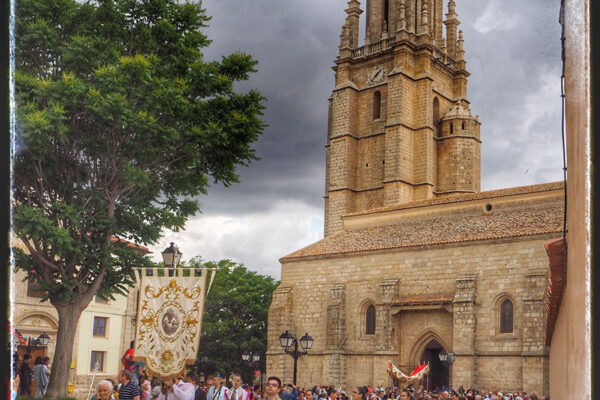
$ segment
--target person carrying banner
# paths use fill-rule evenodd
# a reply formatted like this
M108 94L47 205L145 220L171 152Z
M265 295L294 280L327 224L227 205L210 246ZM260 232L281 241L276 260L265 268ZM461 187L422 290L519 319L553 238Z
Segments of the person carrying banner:
M163 380L163 388L161 392L158 397L158 400L194 400L195 394L195 389L194 385L188 382L183 381L182 376L178 375L179 376L167 378Z

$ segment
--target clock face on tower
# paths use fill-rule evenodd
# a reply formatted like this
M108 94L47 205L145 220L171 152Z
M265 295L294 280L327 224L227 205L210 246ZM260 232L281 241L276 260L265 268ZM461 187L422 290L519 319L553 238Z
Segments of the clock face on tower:
M369 73L368 80L371 83L376 83L382 81L385 75L385 72L383 68L384 67L378 66Z

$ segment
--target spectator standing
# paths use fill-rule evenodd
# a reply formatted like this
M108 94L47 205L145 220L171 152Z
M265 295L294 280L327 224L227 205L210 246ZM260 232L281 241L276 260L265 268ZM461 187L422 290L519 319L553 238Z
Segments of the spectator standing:
M36 390L35 394L35 398L43 398L46 392L50 376L50 372L47 366L50 359L49 357L43 357L38 356L36 359L34 368L33 369L33 377L35 380Z
M106 380L101 380L97 385L97 392L93 395L91 400L115 400L113 389L114 389L112 381Z
M208 392L207 397L208 400L229 400L229 395L228 388L222 384L222 379L220 374L216 374L213 378L213 386L211 386Z
M296 386L292 384L286 384L283 389L284 389L281 394L281 399L284 400L297 400L298 398L298 390Z
M28 353L26 353L23 358L23 360L19 368L18 374L20 378L19 391L19 396L26 396L31 397L32 372L32 367L31 369L30 363L31 355Z
M125 369L120 372L118 379L121 385L119 389L118 396L119 400L140 400L140 390L139 386L132 381L132 373L129 369Z
M353 389L351 393L351 400L366 400L365 397L367 393L367 389L364 387L357 387Z
M207 400L207 394L205 390L200 386L200 377L196 374L192 374L190 377L190 382L194 385L195 389L194 394L194 400Z
M193 384L186 382L184 382L181 375L174 378L168 378L163 381L164 385L163 392L158 395L158 400L194 400L195 393L195 389Z
M248 394L242 386L242 379L239 373L232 374L233 381L233 385L230 391L231 392L230 396L230 400L248 400Z
M152 380L152 376L150 375L146 375L145 370L144 372L141 376L140 374L140 382L141 396L142 400L151 400Z
M281 381L278 377L272 376L267 379L266 390L266 400L282 400L279 396L279 392L281 387Z
M263 400L262 395L261 385L255 384L253 388L254 393L253 400Z

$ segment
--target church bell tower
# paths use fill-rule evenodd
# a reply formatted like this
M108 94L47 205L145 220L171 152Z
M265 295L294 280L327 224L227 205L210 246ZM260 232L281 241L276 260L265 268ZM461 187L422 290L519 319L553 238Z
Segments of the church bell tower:
M335 62L335 87L329 101L329 116L326 160L325 236L342 230L342 216L349 213L461 193L471 193L480 191L480 121L471 114L467 98L467 73L462 31L458 31L459 22L454 0L447 1L447 14L443 14L445 0L366 0L366 28L364 45L359 48L359 19L363 12L360 1L350 0L346 9L347 17L342 29L338 56Z

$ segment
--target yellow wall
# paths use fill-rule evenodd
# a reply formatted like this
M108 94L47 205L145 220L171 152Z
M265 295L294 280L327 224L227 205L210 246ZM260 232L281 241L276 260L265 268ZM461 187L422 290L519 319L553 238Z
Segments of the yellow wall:
M125 313L127 304L127 298L123 296L115 296L116 300L111 301L107 304L98 303L93 300L86 310L82 314L79 324L77 349L74 356L76 361L76 371L77 375L94 374L90 371L91 351L105 351L104 371L98 371L97 375L107 375L116 377L117 373L121 366L120 360L122 355L120 352L121 340L121 335L123 324L129 323L122 317ZM106 337L93 336L93 327L94 317L107 317L106 333Z

